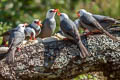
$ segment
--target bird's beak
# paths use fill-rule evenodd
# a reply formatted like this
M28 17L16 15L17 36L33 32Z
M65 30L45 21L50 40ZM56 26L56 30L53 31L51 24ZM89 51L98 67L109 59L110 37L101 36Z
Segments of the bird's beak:
M58 12L57 15L60 16L61 14L62 13Z
M58 9L54 9L53 12L58 12L60 10Z
M41 21L38 21L36 24L40 26L41 28L42 26Z
M77 13L76 13L79 18L80 16L79 12L78 11Z
M24 23L25 28L27 25L28 27L28 23Z

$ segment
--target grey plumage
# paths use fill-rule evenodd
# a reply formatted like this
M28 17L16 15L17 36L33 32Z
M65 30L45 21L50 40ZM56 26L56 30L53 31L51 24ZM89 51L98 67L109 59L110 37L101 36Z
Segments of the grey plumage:
M106 16L93 14L92 15L100 24L104 29L109 29L112 25L116 24L120 24L120 22L117 20L113 18Z
M41 25L42 27L41 21L38 19L34 19L32 23L33 24L28 25L28 27L33 28L35 30L36 36L40 34L41 30Z
M79 30L80 26L81 28L80 19L76 19L74 22L78 30Z
M7 59L6 59L7 63L13 63L14 62L14 55L15 55L15 51L16 51L16 49L18 46L25 39L24 29L25 29L25 25L24 24L20 24L18 25L18 29L15 30L10 34L9 42L8 41L9 49L8 52L3 55L0 55L0 58L1 58L0 60L7 56ZM2 57L2 58L1 57Z
M115 41L117 41L117 38L116 38L107 32L99 23L92 15L91 13L86 13L88 12L82 9L79 11L80 15L80 22L83 27L86 28L91 32L95 30L99 30L106 34L108 36Z
M36 34L36 33L34 29L29 27L26 27L25 30L25 35L26 37L29 36L31 40L33 37L35 40Z
M43 21L43 25L40 35L41 38L50 37L53 33L55 31L56 25L56 21L49 21L51 20L47 18L48 19L46 19Z
M73 40L78 46L81 52L81 55L79 55L83 58L85 58L85 57L90 55L85 47L82 43L78 30L76 27L76 26L72 20L70 19L69 18L65 13L61 13L60 18L60 27L64 35L65 36L69 39Z
M43 23L42 29L41 27L41 32L39 37L42 38L49 37L54 33L56 26L56 21L54 17L55 17L57 10L55 9L52 9L48 10L48 11L46 15L46 19L43 21L42 25Z
M32 23L28 25L25 29L25 35L26 37L29 36L31 41L33 37L34 41L35 40L37 35L39 35L41 31L41 25L42 27L41 23L42 22L38 20L40 19L34 19Z
M86 12L89 14L97 20L97 23L98 21L100 25L106 30L107 30L111 27L113 26L111 25L120 24L120 20L119 22L117 19L112 18L108 16L99 15L95 14L90 14L92 13ZM78 23L78 20L76 18L76 25L80 24L79 25L81 26L78 26L83 28L85 27L80 25L82 24ZM78 13L78 16L81 16L79 14L80 10ZM80 19L79 17L79 21L80 23ZM83 8L82 10L84 10Z
M2 38L3 36L3 40L1 45L4 46L2 45L7 46L6 42L8 41L11 33L18 29L18 27L16 27L12 29L7 31L0 35Z

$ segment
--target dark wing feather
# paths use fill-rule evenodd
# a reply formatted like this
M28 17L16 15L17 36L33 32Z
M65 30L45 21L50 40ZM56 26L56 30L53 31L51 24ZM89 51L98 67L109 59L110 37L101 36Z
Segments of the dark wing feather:
M107 22L114 23L116 20L113 18L111 18L107 16L97 15L93 15L94 18L99 22Z
M74 22L73 22L70 20L63 20L63 22L62 20L60 24L61 28L65 34L67 34L72 37L76 39L78 39L79 34L76 34L75 30L76 31L75 29L77 29L75 26Z

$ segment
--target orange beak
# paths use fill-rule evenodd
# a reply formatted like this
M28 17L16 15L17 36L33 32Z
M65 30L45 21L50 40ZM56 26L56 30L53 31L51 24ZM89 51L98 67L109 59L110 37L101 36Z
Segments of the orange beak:
M58 12L57 15L60 16L61 14L62 13Z
M80 16L79 12L78 11L77 13L76 13L79 18Z
M37 21L39 22L35 23L41 27L42 26L41 21Z
M60 10L58 9L54 9L53 12L58 12Z

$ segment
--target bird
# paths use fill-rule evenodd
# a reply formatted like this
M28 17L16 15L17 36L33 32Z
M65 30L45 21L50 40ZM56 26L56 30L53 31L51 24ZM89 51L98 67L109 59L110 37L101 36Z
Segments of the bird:
M66 13L60 13L59 11L58 15L60 16L60 27L65 37L66 37L71 40L72 40L78 45L79 49L81 52L80 56L82 57L80 58L86 58L84 57L90 56L90 55L86 48L83 44L81 40L79 32L76 26L72 20L70 19Z
M120 24L120 21L117 20L117 19L112 18L108 16L98 15L97 14L92 14L92 13L88 12L87 13L91 14L99 23L106 30L109 29L112 25ZM80 17L79 12L77 13L78 17ZM83 9L84 10L84 9ZM80 20L80 19L79 20ZM80 21L79 21L80 22ZM80 23L79 24L80 24ZM78 24L77 25L78 25Z
M80 16L80 22L83 28L87 29L91 32L97 32L95 31L104 33L112 39L112 40L117 41L119 40L117 38L113 36L102 27L97 20L93 17L91 13L86 11L85 9L81 9L78 11L78 15Z
M58 9L49 9L47 12L46 17L42 24L43 25L41 29L41 32L39 36L41 38L50 37L54 32L56 27L56 23L55 16L57 11L58 13Z
M8 46L7 41L8 41L11 33L19 28L19 26L18 26L14 28L5 32L0 35L2 37L3 37L2 43L1 46L9 47ZM26 22L26 24L27 24L27 23Z
M25 35L26 37L29 36L31 41L33 39L36 40L36 36L40 34L42 25L40 20L38 19L34 19L32 23L28 25L25 29Z
M14 58L17 47L20 45L25 38L25 32L24 32L26 24L20 24L16 27L19 27L11 33L10 36L8 44L9 46L8 52L1 55L0 54L0 59L1 61L4 57L8 57L6 59L6 61L8 64L13 63L14 63Z

